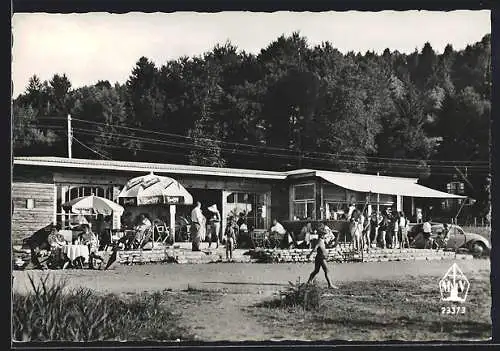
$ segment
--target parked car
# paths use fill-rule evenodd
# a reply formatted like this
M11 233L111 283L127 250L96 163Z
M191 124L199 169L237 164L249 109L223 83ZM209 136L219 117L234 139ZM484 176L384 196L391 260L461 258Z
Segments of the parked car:
M455 251L459 249L465 249L475 255L489 254L491 247L490 241L479 234L466 232L459 226L454 224L448 224L449 229L448 240L444 249ZM432 230L431 238L435 241L444 230L444 224L442 223L431 222L431 232ZM422 223L416 224L410 224L410 228L408 235L411 244L418 234L423 232L422 227ZM423 248L425 243L424 242L423 237L419 237L412 245L416 248Z

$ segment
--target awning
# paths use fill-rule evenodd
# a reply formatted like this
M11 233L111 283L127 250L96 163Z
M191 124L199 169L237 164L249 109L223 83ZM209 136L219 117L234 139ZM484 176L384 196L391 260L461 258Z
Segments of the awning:
M455 199L462 199L467 197L439 191L417 184L417 179L413 178L408 178L381 176L340 172L320 171L316 171L316 175L331 183L346 189L359 192L392 195L398 195L412 197L428 198Z

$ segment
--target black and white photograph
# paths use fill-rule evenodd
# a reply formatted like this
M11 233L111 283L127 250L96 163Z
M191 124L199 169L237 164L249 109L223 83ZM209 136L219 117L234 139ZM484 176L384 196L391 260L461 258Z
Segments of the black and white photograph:
M221 342L483 342L492 341L491 244L491 129L492 51L490 10L349 11L92 12L82 13L15 12L12 16L12 60L11 125L12 159L11 197L12 341L19 345L41 342L158 342L179 345Z

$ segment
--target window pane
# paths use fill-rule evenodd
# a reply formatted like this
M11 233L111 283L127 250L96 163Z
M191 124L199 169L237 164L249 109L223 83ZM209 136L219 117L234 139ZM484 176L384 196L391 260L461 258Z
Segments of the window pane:
M297 185L294 187L295 191L295 200L315 199L314 188L314 184L309 184L311 185Z
M294 219L295 217L298 219L302 219L306 217L306 204L304 203L296 203L295 201L294 205L293 210Z
M307 214L307 219L311 219L311 220L315 219L314 204L314 202L309 202L308 201L306 210Z

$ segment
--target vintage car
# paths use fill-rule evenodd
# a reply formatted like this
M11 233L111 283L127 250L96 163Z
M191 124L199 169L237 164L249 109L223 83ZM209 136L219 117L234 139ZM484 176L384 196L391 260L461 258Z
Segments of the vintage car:
M445 249L455 251L459 249L465 249L475 255L488 255L491 249L491 244L486 238L478 234L465 232L460 226L453 224L448 224L449 230L448 235L448 239L444 248ZM418 234L422 233L422 223L417 224L410 224L410 228L408 235L410 242L416 248L423 248L425 243L423 237ZM431 232L432 230L431 239L437 243L444 230L444 224L442 223L431 222Z

